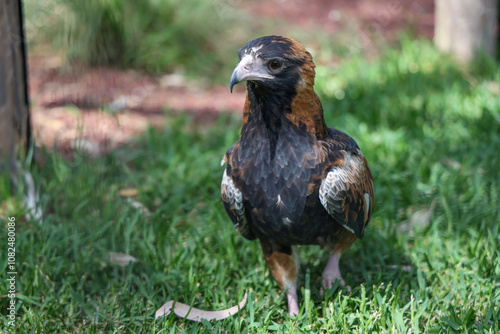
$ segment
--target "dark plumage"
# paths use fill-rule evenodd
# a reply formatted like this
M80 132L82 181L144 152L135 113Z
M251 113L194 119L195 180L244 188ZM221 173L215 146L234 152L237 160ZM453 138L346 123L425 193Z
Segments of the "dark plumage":
M230 88L242 81L247 81L247 93L243 114L243 125L240 138L227 152L223 160L227 165L222 181L221 192L225 208L238 231L247 239L260 239L266 262L278 284L287 290L289 313L294 316L298 311L296 288L298 261L292 249L293 245L318 245L329 248L332 254L323 274L323 286L328 289L337 278L344 284L338 266L339 256L358 238L362 238L373 210L374 200L373 184L367 163L355 141L343 132L327 127L324 121L322 105L314 90L315 66L311 56L301 44L289 38L278 36L267 36L251 41L238 52L240 62L232 74Z

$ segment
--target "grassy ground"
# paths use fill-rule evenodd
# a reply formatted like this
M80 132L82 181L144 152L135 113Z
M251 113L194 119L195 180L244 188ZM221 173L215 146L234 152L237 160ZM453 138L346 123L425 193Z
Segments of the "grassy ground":
M500 67L486 58L464 71L424 42L403 41L400 48L387 51L381 59L370 63L355 57L333 69L318 68L317 91L321 94L328 124L349 133L358 142L370 164L376 188L376 208L365 237L343 256L341 268L352 292L335 287L322 298L318 293L320 274L329 255L315 247L301 247L300 297L302 313L292 320L286 313L286 300L267 270L257 242L246 241L236 233L220 202L219 185L223 169L219 165L223 154L238 137L240 121L236 117L224 116L211 128L201 127L184 118L178 118L158 130L153 130L113 154L95 160L78 154L70 162L42 152L46 164L34 167L35 180L41 187L41 201L44 212L43 224L24 219L20 198L9 198L6 176L0 177L1 254L7 254L7 217L16 217L17 318L15 327L18 333L183 333L216 332L295 333L306 332L365 333L498 333L500 329L500 224L499 213L500 189ZM154 313L166 300L175 299L203 309L223 309L237 304L246 290L250 294L247 306L235 316L219 322L192 323L173 316L155 322ZM109 261L109 251L133 255L138 261L124 267ZM136 199L149 209L150 215L131 206L123 195L138 191ZM7 293L2 282L0 304L2 323L6 324ZM6 282L7 257L0 258L1 281Z

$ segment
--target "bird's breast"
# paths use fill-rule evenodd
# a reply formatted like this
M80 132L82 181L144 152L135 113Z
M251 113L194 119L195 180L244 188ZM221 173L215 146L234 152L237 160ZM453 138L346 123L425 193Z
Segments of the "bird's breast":
M317 234L317 229L311 222L310 216L315 214L314 206L319 204L318 191L322 169L321 151L314 136L291 124L286 124L279 132L272 134L264 127L250 127L243 131L238 149L232 154L231 165L233 177L237 186L242 192L246 211L250 217L251 223L257 235L262 238L268 237L284 243L292 244L305 242L309 243L307 235Z

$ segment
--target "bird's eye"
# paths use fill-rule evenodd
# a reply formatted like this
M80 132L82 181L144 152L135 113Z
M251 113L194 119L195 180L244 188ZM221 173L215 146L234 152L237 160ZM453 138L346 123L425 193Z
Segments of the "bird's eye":
M278 70L282 67L283 63L281 60L277 59L272 59L268 64L269 69L273 71L277 71Z

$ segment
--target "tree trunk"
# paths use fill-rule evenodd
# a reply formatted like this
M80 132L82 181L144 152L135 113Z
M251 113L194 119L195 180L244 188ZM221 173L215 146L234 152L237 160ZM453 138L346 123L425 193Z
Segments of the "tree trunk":
M16 162L24 158L30 141L31 132L28 103L27 74L25 44L23 27L22 6L20 0L0 0L0 7L0 170L5 168L6 163L13 182L17 179L16 174Z
M455 55L461 60L466 61L472 60L478 52L484 52L495 57L496 49L496 39L497 10L498 0L436 0L435 27L435 33L434 40L436 45L444 52L450 52Z

